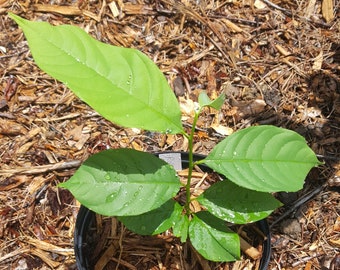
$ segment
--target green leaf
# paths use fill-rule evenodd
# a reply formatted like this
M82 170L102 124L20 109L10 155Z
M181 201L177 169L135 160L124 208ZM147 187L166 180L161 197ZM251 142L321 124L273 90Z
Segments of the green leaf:
M227 180L226 180L215 183L211 186L200 195L197 200L202 205L211 213L217 217L226 221L236 224L244 224L257 221L263 219L273 212L276 208L281 206L281 203L277 200L269 193L259 192L241 187Z
M96 154L87 159L76 172L67 182L60 184L60 186L69 190L81 204L94 211L100 214L110 216L125 216L138 215L156 209L177 194L181 185L175 171L172 166L151 154L130 149L111 149Z
M206 92L207 91L202 91L199 96L198 99L199 104L201 108L204 107L209 107L213 108L217 110L220 110L225 100L225 94L223 93L217 98L216 99L212 101L208 96Z
M218 144L207 157L200 163L204 163L216 171L224 175L236 184L246 188L264 192L297 191L303 187L305 177L311 168L319 164L315 154L308 146L302 136L292 131L272 126L256 126L241 130L231 135Z
M10 13L10 17L17 22L24 32L34 59L39 67L54 78L66 84L77 96L110 121L125 127L131 127L175 134L183 132L180 109L176 97L158 67L145 55L139 51L134 49L117 47L102 43L94 39L80 28L68 25L54 26L44 22L32 22Z
M182 213L182 215L178 217L173 226L173 235L180 238L180 239L182 243L186 242L188 236L189 224L190 222L188 216Z
M161 233L167 230L172 227L182 214L183 207L172 199L171 199L158 208L137 216L132 216L118 217L119 220L130 230L141 235L153 235Z
M199 253L205 258L211 261L234 261L240 259L240 242L239 237L236 233L232 231L226 226L225 222L219 219L209 213L209 212L203 211L195 214L193 218L190 223L189 230L189 236L192 244Z

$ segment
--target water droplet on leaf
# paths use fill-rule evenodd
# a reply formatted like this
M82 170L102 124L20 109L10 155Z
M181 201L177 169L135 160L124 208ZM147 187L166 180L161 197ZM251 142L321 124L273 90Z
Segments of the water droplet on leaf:
M132 81L132 75L130 74L126 83L128 84L126 85L130 85Z
M113 202L117 194L115 193L110 194L108 197L107 195L106 202L108 203Z

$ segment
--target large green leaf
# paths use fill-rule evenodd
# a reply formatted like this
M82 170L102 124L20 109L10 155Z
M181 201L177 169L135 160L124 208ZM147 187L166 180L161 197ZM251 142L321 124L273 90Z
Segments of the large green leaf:
M189 234L190 240L192 244L199 253L205 258L211 261L234 261L240 259L240 243L239 236L228 228L223 220L219 219L208 212L204 211L195 214L189 225Z
M169 86L164 76L158 68L146 55L135 49L117 47L102 43L94 39L80 28L68 25L54 26L44 22L31 22L13 14L8 15L17 22L24 32L34 59L39 67L53 77L63 82L79 97L107 119L125 127L132 127L176 134L183 132L179 105L173 92Z
M173 226L182 215L183 207L174 200L171 199L159 207L149 212L136 216L132 216L118 217L119 220L130 230L141 235L153 235L161 233L167 230Z
M88 208L100 214L110 216L127 216L138 215L150 211L159 207L174 196L179 190L181 185L175 171L172 166L151 154L130 149L111 149L96 154L87 159L76 172L67 182L60 184L60 186L69 189L74 196L82 204Z
M206 164L216 171L224 175L236 184L246 188L264 192L293 191L297 191L303 187L304 179L311 168L319 164L315 154L308 146L302 136L292 131L272 126L256 126L241 130L231 135L218 144L207 157L201 162Z
M239 186L230 181L226 180L215 183L202 193L197 199L209 212L223 220L237 224L244 224L257 221L265 218L274 210L282 204L272 196L272 194L247 189Z

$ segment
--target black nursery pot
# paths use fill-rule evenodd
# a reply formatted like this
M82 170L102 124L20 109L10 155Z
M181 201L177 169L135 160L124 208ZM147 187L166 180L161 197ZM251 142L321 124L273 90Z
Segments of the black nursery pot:
M77 268L79 270L92 270L93 266L89 260L89 251L92 248L88 246L90 241L87 238L89 234L88 232L91 228L95 222L96 214L92 211L83 206L81 206L79 211L77 217L74 235L74 245ZM266 220L261 220L256 223L258 227L266 238L263 242L262 256L259 269L262 270L266 270L269 264L271 252L271 241L270 232L268 224ZM170 152L160 153L155 154L169 163L173 165L176 169L187 168L189 163L188 158L188 153ZM194 154L194 161L201 160L206 156ZM208 172L212 170L208 167L200 164L200 167L203 171Z

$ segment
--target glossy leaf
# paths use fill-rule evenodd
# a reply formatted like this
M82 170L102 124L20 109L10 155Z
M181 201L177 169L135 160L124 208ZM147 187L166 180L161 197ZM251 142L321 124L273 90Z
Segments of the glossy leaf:
M145 55L139 51L134 49L117 47L102 43L93 38L80 28L69 25L53 26L44 22L32 22L10 13L11 18L15 20L23 30L35 61L40 68L54 78L63 82L80 98L108 120L125 127L131 127L176 134L183 132L179 105L175 96L164 76L155 64Z
M205 258L211 261L234 261L240 258L240 241L238 235L227 227L224 221L215 217L208 212L204 211L195 214L189 225L189 234L190 240L192 244L199 253Z
M149 212L135 216L118 217L119 220L130 230L141 235L153 235L161 233L167 230L172 227L175 223L181 216L183 209L183 207L172 199L171 199L158 208L157 208Z
M219 97L214 100L212 100L210 99L205 91L202 91L199 96L198 99L198 100L200 107L209 107L213 108L217 110L220 110L225 100L225 95L224 93L219 96Z
M126 216L137 215L148 212L159 207L174 196L176 195L180 188L180 182L173 167L162 160L149 153L141 152L131 149L111 149L96 154L87 159L76 172L67 182L60 184L61 187L69 189L74 196L86 207L100 214L110 216Z
M302 136L292 131L272 126L256 126L241 130L231 135L218 144L207 157L201 162L218 172L224 175L236 184L246 188L265 192L292 191L297 191L303 187L305 177L311 168L319 164L314 152L309 148Z
M180 238L180 239L182 243L186 242L188 235L189 226L190 222L188 216L182 213L182 215L178 217L173 226L173 235Z
M226 180L215 183L202 193L197 199L208 211L217 217L226 221L236 224L243 224L260 220L265 218L277 208L281 206L281 203L277 200L269 193L260 192L246 189L237 185L230 181Z

